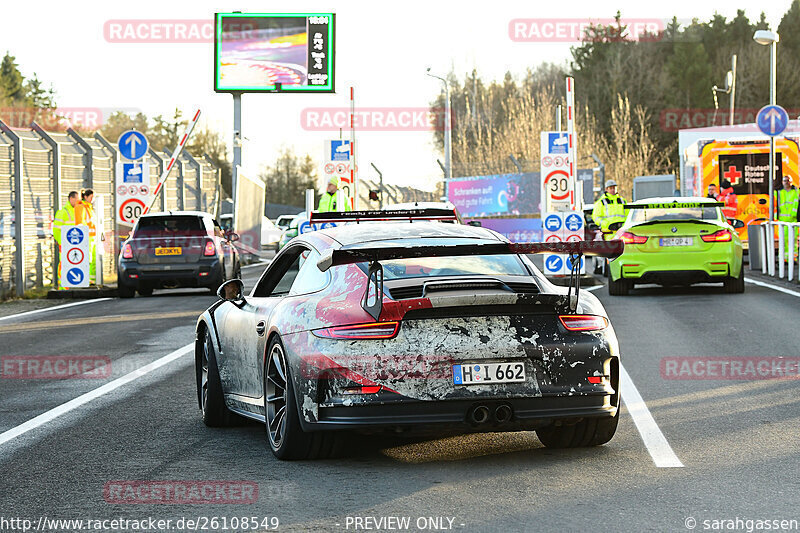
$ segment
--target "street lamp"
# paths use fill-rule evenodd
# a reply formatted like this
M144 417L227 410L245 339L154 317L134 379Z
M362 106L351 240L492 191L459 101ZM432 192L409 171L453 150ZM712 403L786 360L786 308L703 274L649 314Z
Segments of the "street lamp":
M444 138L445 172L445 179L448 180L452 178L451 156L452 152L451 140L451 111L449 85L447 79L430 73L430 67L426 69L427 75L440 80L444 83L445 89L445 111Z
M771 45L770 50L770 105L776 105L776 62L777 44L779 41L779 33L768 30L757 30L753 37L756 42L762 45ZM770 136L769 182L769 219L771 222L774 218L774 181L775 153L774 136Z

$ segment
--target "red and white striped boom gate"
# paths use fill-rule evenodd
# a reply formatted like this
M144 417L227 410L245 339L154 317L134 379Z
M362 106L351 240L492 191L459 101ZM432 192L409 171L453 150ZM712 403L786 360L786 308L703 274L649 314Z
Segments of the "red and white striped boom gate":
M198 109L191 120L186 129L171 157L160 177L152 198L151 203L145 209L143 214L148 213L154 205L171 169L175 162L182 152L189 137L198 121L201 111Z

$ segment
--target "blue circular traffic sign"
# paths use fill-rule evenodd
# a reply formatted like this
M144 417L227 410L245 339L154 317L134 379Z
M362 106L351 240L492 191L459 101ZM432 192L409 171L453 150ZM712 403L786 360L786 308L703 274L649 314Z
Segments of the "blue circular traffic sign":
M66 238L68 243L74 245L79 245L83 241L85 236L83 231L79 228L73 227L66 232Z
M550 214L545 219L544 226L547 231L555 232L560 230L562 226L562 217L556 214Z
M119 138L118 143L118 148L120 153L125 159L136 160L143 158L148 149L148 141L143 133L133 130L125 131Z
M561 257L557 255L551 255L546 257L544 263L546 272L550 272L555 273L561 271L563 265L563 261Z
M68 270L66 274L67 279L70 285L78 285L82 283L84 278L84 272L79 268L75 267Z
M769 136L773 136L781 134L788 126L789 118L788 114L785 109L777 105L768 105L761 108L758 113L756 118L756 122L760 130L765 134Z

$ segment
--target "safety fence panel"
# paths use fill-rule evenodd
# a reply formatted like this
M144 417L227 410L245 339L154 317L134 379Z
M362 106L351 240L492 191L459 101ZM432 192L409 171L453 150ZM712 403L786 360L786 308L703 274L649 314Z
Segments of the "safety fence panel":
M201 210L219 216L219 211L218 207L220 199L220 176L221 170L215 166L205 155L202 160L197 160L201 163L202 177L202 183Z
M47 285L52 285L55 262L54 243L51 228L54 213L53 196L54 191L53 166L54 159L52 149L39 135L32 131L18 130L17 135L21 138L22 154L22 174L24 213L25 257L24 263L25 267L24 285L26 290Z
M15 271L14 211L14 145L12 140L0 130L0 298L4 297L11 292L14 286Z
M180 160L176 160L169 172L164 187L164 192L166 199L166 210L182 210L182 165ZM162 156L167 165L171 156L168 152L164 152Z
M119 244L114 237L116 216L115 171L114 165L115 153L107 148L97 138L85 137L84 141L89 147L91 151L92 171L92 181L91 188L96 196L103 195L103 213L95 212L95 217L102 216L103 224L103 233L100 237L100 243L103 247L102 254L102 265L98 264L97 268L102 270L104 284L115 283L117 278L116 258L119 252ZM98 205L95 201L95 210Z
M797 257L800 250L800 222L785 222L775 221L771 223L767 222L760 225L759 237L761 254L761 271L765 274L783 279L800 281L800 262Z

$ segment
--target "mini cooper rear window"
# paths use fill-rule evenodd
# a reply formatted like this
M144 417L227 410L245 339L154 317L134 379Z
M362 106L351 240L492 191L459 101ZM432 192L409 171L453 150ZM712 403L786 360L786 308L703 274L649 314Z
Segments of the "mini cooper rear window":
M143 217L139 221L134 237L162 237L185 236L203 236L207 234L206 228L201 217L185 215L179 216L163 216Z

